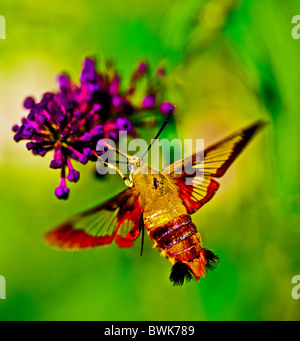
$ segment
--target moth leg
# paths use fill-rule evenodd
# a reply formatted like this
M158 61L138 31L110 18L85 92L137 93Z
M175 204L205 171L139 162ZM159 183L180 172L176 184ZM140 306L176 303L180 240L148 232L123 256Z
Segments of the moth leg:
M132 187L132 181L126 177L124 173L122 173L118 166L114 164L108 162L102 159L103 158L96 153L94 153L94 155L110 168L113 169L115 169L119 174L120 175L127 186Z
M115 166L114 164L113 167L120 175L127 186L132 187L132 181L127 178L120 170L119 167ZM109 164L108 165L109 167Z
M131 157L131 155L124 153L119 150L115 148L105 141L105 146L109 149L116 152L117 154L121 155L126 158L127 158L127 159Z

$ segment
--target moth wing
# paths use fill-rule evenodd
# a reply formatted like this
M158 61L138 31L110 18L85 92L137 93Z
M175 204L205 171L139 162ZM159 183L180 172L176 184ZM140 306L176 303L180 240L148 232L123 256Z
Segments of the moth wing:
M134 241L139 235L141 228L143 228L143 222L142 211L138 196L134 192L133 188L128 188L107 202L85 212L76 215L71 218L45 235L45 240L50 244L58 248L74 250L92 248L111 244L115 239L119 247L131 247Z
M219 187L219 183L213 179L222 177L233 162L245 147L254 135L265 123L260 120L254 124L242 130L236 132L224 139L204 150L204 152L196 153L190 157L183 159L177 161L164 169L163 173L172 175L178 187L178 192L190 215L196 211L213 197Z

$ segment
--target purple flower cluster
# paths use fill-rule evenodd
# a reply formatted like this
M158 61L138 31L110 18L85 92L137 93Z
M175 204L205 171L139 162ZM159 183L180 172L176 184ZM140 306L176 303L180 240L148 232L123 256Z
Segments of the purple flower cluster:
M71 81L67 75L63 74L58 76L59 91L55 92L46 92L39 103L32 97L27 97L24 102L24 108L30 111L27 117L22 119L21 125L14 125L11 129L15 132L14 141L28 140L26 147L35 155L43 156L50 151L53 151L53 158L48 167L55 169L60 169L61 176L59 185L55 190L55 195L60 199L67 199L69 195L69 189L66 184L66 179L70 182L78 182L80 175L73 167L71 160L75 160L83 164L97 160L96 147L98 141L103 138L108 138L118 142L119 131L126 131L130 136L135 136L136 132L133 119L138 113L153 110L166 114L172 104L159 101L162 92L159 80L163 75L163 69L157 69L155 82L147 86L146 92L140 100L136 101L135 95L140 79L147 77L147 82L151 83L147 63L141 63L131 76L128 89L120 90L120 78L116 71L110 68L106 72L100 73L96 70L96 63L92 58L84 59L79 85Z

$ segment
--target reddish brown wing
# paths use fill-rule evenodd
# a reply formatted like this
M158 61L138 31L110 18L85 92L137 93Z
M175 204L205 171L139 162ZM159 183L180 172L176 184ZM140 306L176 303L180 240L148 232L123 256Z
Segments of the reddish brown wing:
M139 235L140 231L143 226L142 211L139 201L132 188L128 188L107 202L86 212L76 215L60 226L49 232L45 237L46 241L56 247L63 249L68 249L73 250L91 248L111 244L115 238L119 247L128 247L132 246L134 241Z
M208 148L204 152L193 154L191 157L177 161L168 167L164 169L163 173L172 174L179 188L178 192L190 215L196 211L213 197L219 187L219 183L212 178L218 178L224 175L224 174L236 158L244 148L253 136L265 123L260 121L245 129L240 130ZM178 174L180 169L182 173Z

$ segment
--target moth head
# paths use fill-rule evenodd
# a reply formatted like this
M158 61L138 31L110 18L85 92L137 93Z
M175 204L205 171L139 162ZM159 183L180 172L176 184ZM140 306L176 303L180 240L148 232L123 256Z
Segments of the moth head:
M142 173L144 168L147 167L147 164L140 158L136 156L132 156L128 158L128 169L131 174L135 174Z

